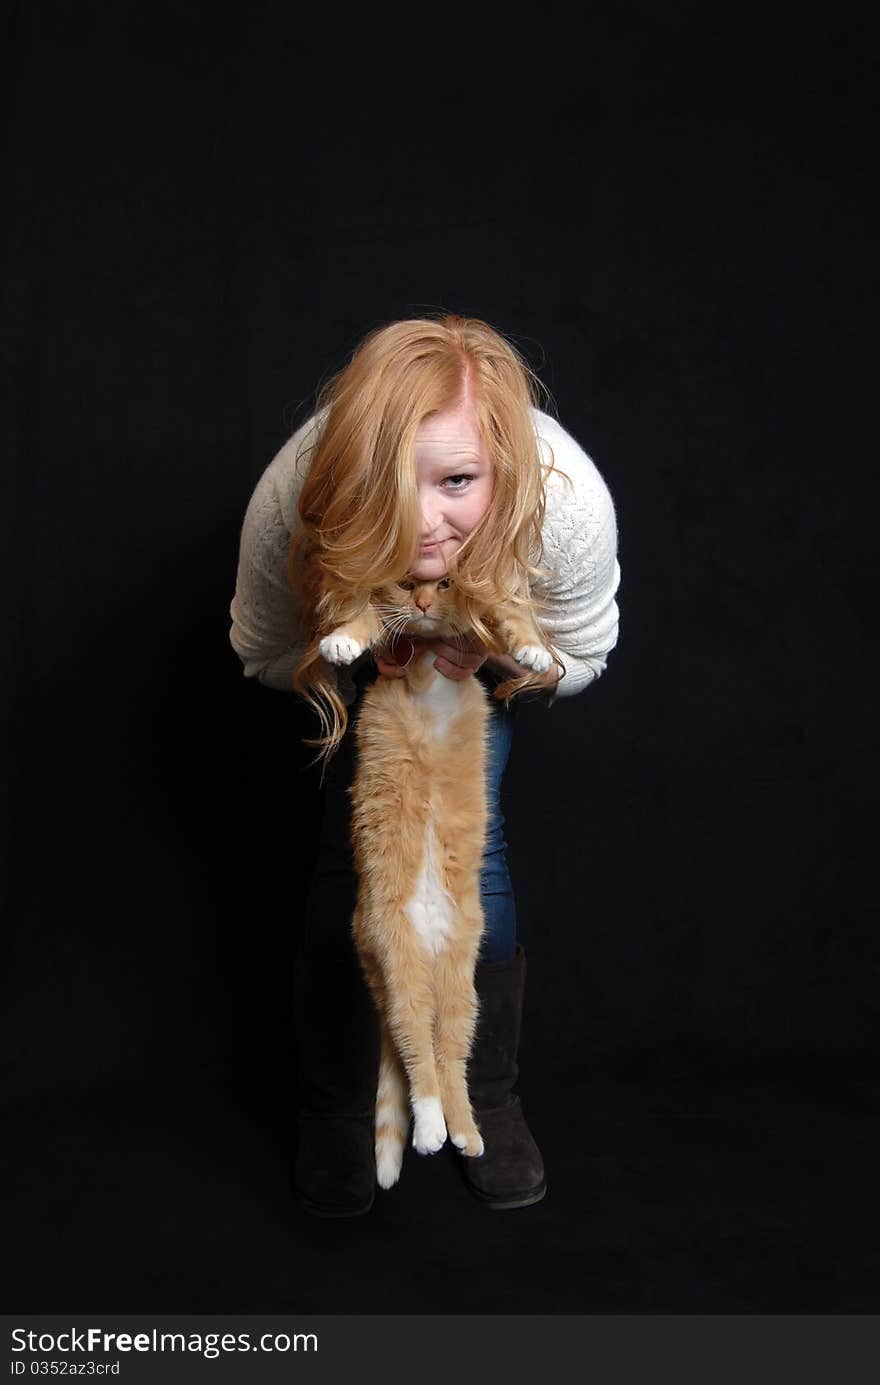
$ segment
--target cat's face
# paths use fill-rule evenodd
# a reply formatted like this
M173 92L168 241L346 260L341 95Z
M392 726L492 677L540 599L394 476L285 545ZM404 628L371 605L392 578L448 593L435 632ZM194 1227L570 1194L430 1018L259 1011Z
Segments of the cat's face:
M463 632L464 628L457 609L455 588L452 579L445 577L431 580L406 579L388 584L379 595L375 604L385 627L391 635L402 634L417 635L423 637L448 636Z

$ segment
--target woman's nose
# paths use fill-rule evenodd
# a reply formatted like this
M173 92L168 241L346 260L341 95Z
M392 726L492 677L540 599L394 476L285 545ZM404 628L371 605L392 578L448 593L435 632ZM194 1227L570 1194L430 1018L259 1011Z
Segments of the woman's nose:
M429 539L439 527L442 521L442 514L437 507L427 505L423 504L421 514L421 525L422 529L421 538L425 540Z

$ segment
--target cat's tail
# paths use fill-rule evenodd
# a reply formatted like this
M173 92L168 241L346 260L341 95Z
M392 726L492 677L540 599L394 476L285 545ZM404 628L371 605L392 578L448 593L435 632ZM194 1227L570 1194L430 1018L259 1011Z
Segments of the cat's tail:
M399 1180L410 1121L407 1078L395 1045L384 1019L381 1023L381 1052L377 1093L375 1132L375 1147L377 1182L384 1190L391 1187Z

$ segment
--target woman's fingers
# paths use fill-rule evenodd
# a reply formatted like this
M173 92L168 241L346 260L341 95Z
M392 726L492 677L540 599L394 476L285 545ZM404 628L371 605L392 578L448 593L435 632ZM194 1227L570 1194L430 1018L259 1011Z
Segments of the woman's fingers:
M455 681L459 681L472 677L475 671L474 667L455 664L443 657L439 656L435 660L434 665L435 669L448 678Z
M375 658L376 667L381 676L392 678L406 677L407 668L400 665L378 655Z
M381 647L374 650L374 660L381 676L397 678L406 676L407 671L417 653L419 641L402 635L396 639L391 647Z
M469 640L460 644L447 642L440 637L428 642L437 656L434 667L445 676L458 680L472 675L482 666L488 655L488 650L478 642Z
M385 648L374 649L373 654L379 675L394 678L404 677L416 656L426 648L431 649L435 655L434 667L443 675L455 681L463 680L473 675L483 664L488 656L488 649L475 641L452 643L440 637L432 639L410 639L404 636L395 641L393 649Z

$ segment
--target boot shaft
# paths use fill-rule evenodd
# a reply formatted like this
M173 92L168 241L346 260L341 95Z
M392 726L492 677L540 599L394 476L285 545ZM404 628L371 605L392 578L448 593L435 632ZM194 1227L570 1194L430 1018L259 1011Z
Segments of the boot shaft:
M472 1103L476 1111L508 1106L513 1097L513 1090L519 1074L518 1059L524 992L526 961L522 947L518 943L513 958L504 963L477 963L475 982L479 1004L479 1012L474 1041L468 1063L468 1082Z

